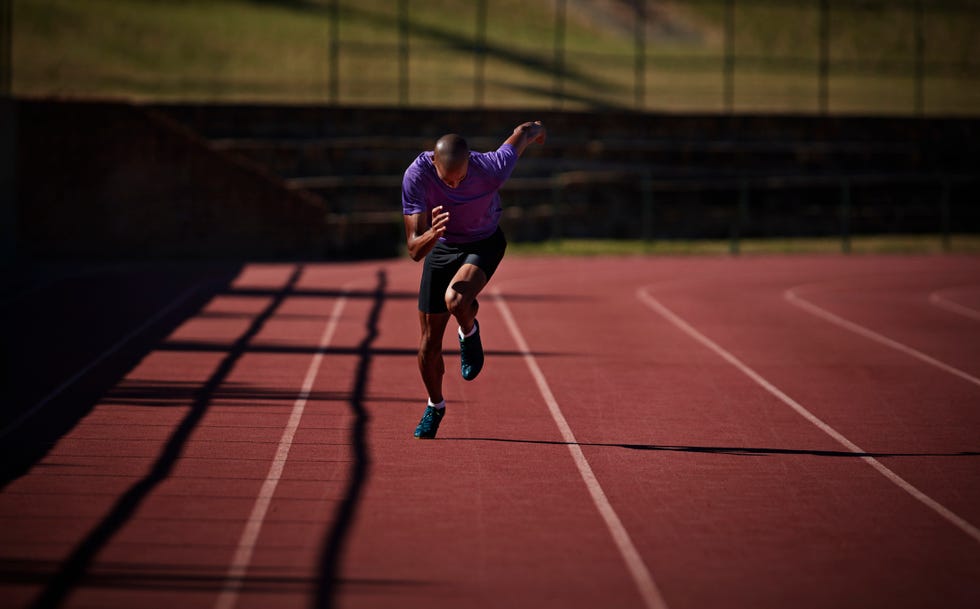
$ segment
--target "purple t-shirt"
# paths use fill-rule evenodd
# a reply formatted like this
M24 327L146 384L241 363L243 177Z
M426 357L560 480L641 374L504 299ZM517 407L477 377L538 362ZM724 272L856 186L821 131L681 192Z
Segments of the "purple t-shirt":
M402 194L403 214L408 215L423 213L431 214L432 209L441 205L451 214L446 232L439 240L452 244L469 243L491 237L496 230L502 211L498 190L508 178L515 167L518 156L515 147L505 143L496 151L484 153L471 152L466 176L455 190L449 187L439 178L432 160L433 152L425 152L419 155L406 171L403 178Z

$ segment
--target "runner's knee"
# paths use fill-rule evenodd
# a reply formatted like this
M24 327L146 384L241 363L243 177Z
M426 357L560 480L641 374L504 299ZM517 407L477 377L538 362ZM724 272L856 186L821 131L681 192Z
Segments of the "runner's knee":
M447 308L452 315L456 315L460 308L464 306L468 306L470 299L463 293L456 290L451 286L445 293L445 300Z

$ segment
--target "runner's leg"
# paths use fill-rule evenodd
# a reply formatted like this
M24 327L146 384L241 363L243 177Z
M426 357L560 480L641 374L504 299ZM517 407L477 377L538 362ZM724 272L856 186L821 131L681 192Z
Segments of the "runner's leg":
M419 369L430 400L435 404L441 403L444 399L442 391L442 381L445 369L442 353L442 345L444 332L450 317L450 313L427 313L420 311L419 315L421 328L421 337L418 358Z

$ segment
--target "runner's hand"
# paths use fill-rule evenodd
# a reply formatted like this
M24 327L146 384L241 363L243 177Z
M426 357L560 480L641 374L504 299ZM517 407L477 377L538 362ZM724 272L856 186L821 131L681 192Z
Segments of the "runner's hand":
M534 121L531 127L530 132L532 134L531 138L531 142L540 144L544 144L546 139L546 131L541 121Z
M432 211L432 215L431 230L437 237L441 237L446 231L449 220L449 211L443 211L444 207L442 206L437 206Z

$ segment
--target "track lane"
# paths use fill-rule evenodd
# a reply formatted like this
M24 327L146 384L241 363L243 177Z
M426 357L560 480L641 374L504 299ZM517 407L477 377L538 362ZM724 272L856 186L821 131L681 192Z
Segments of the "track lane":
M501 287L590 464L673 609L680 607L921 606L943 597L945 606L973 606L980 596L976 553L862 464L726 364L644 310L628 286L654 283L668 302L736 354L843 426L879 458L971 511L980 501L963 487L975 478L975 458L943 457L964 444L973 424L970 393L958 404L948 384L861 338L831 331L779 300L780 290L794 281L832 282L842 276L839 258L785 260L669 259L524 260L503 266L493 284ZM452 337L447 337L447 392L451 410L435 443L410 438L425 398L413 359L418 332L414 298L419 267L403 262L309 266L220 386L171 474L97 558L66 606L212 606L314 352L322 324L345 280L367 280L340 322L334 347L328 349L256 545L237 607L305 606L329 584L333 606L641 606L640 599L497 310L489 299L480 313L490 359L479 381L461 382ZM0 512L27 526L1 543L8 573L21 572L20 584L4 586L5 598L28 600L71 547L133 481L144 474L229 345L267 305L291 265L248 266L233 288L185 325L115 386L73 433L59 441L48 460L0 494ZM327 572L320 561L352 471L352 390L372 305L371 283L379 269L388 276L377 339L370 342L366 407L370 467L344 540L340 570ZM886 260L847 259L847 280L880 276ZM70 520L57 518L66 499L82 502ZM921 289L914 296L938 318L952 315L927 304ZM916 319L910 299L894 321ZM874 399L853 399L863 388L874 388ZM915 262L913 271L931 273L929 262ZM23 506L36 506L27 521Z
M58 563L74 545L77 554L81 538L111 507L143 477L204 387L210 381L207 410L170 468L170 474L143 497L128 521L112 525L119 528L84 568L83 578L73 585L62 606L152 606L179 598L182 606L211 606L235 542L274 449L273 439L281 434L284 395L297 395L299 384L293 369L302 369L311 356L268 353L248 354L249 343L222 379L211 376L233 342L272 298L228 295L213 302L198 318L191 319L170 336L185 342L205 340L226 346L226 352L157 350L150 353L86 418L49 453L48 462L65 462L74 472L60 487L44 477L47 463L42 463L10 486L0 499L0 506L10 498L29 496L38 503L76 501L87 505L86 518L68 519L51 527L51 540L36 535L43 524L33 520L30 513L20 513L8 535L20 530L28 533L21 544L3 542L5 557L10 563L59 570ZM312 314L296 318L294 311L279 321L273 313L253 336L254 343L278 347L305 333L294 325L323 325ZM234 289L279 289L293 266L280 265L241 275ZM230 424L227 413L252 412L251 426ZM95 458L93 476L78 476L77 461ZM38 589L35 585L20 589L24 603ZM141 565L145 568L120 572L118 565ZM115 453L124 458L105 461ZM33 489L46 491L43 495L33 495ZM42 575L37 583L52 582ZM210 414L219 417L211 426Z
M527 332L533 348L535 331L545 345L565 344L561 319L589 319L589 309L607 312L607 317L592 316L594 329L575 333L579 340L591 339L602 373L592 373L584 366L546 360L541 364L563 402L569 404L569 420L583 444L591 462L595 454L597 472L624 516L628 528L637 538L660 541L647 546L645 555L671 606L778 606L789 602L802 606L914 606L945 585L959 588L961 604L978 591L963 586L961 560L975 550L956 536L938 530L939 541L928 533L889 539L878 514L922 526L923 512L859 461L841 455L840 447L801 426L802 419L735 379L724 366L705 361L680 340L662 344L671 329L646 332L637 315L611 298L584 307L570 299L567 313L548 315L530 305L515 305L515 314L541 320ZM730 295L741 290L734 286L681 300L712 330L733 325L749 336L773 322L769 312L730 306ZM646 384L644 408L630 408L627 421L613 409L599 421L574 407L581 403L637 403L627 387ZM738 268L727 261L701 265L704 283L745 281L749 277L732 274ZM928 576L918 583L892 568L923 552L929 557L918 564ZM611 294L627 273L583 269L583 275L603 278ZM672 534L691 543L675 552L671 562L652 548L671 547ZM643 479L648 474L660 493L639 489L629 481ZM800 277L799 263L774 270L788 277ZM818 277L832 272L817 262L810 271ZM772 354L790 369L794 355ZM855 580L876 581L874 595ZM651 430L652 439L637 440L636 430ZM884 553L886 567L867 559ZM785 512L768 510L767 496ZM631 320L628 324L603 323L608 319ZM632 471L631 480L623 480L619 470ZM845 557L839 556L842 543L851 548ZM699 567L678 572L678 563ZM951 554L942 553L947 548L960 548ZM808 548L802 555L790 548ZM719 309L731 313L719 319ZM757 341L753 351L765 351ZM698 587L708 580L717 585Z
M344 568L344 584L340 605L347 607L440 607L641 606L642 602L573 464L543 401L537 392L496 308L484 296L480 313L487 364L479 379L469 384L459 378L456 340L447 331L445 388L449 410L436 441L416 441L411 434L426 403L414 356L419 334L415 296L386 303L377 348L401 353L379 355L372 369L370 443L372 450L372 470ZM389 267L394 292L411 294L417 290L419 266L406 263ZM527 437L555 444L523 442Z

